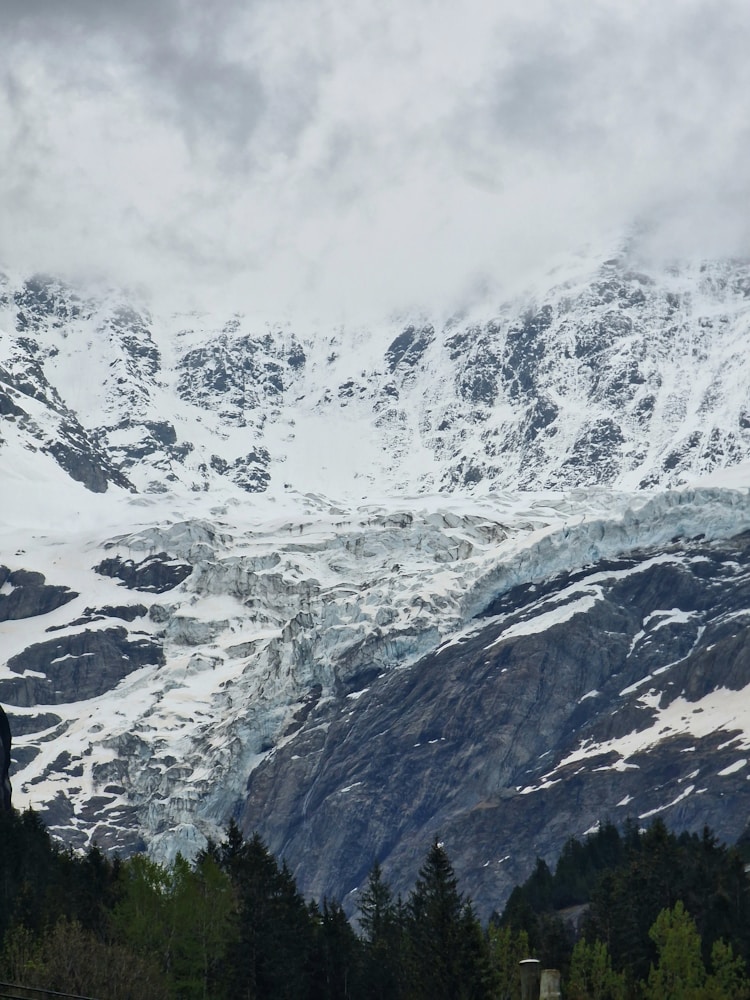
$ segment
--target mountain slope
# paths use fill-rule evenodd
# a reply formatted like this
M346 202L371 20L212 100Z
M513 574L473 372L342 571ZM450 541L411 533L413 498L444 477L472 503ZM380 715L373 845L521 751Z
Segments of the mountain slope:
M747 630L750 613L748 533L718 544L682 540L662 549L642 551L503 596L475 626L411 666L377 678L358 698L313 711L303 732L270 755L252 775L243 820L247 832L256 829L294 864L298 877L316 893L344 897L352 908L374 858L386 862L398 891L406 891L419 859L419 847L439 835L471 889L476 904L486 917L526 874L535 855L553 861L567 835L582 836L601 820L662 815L671 826L696 830L710 821L732 842L744 832L750 811L748 780L750 652Z
M159 316L111 291L82 294L50 278L7 276L0 287L0 462L6 487L0 539L0 697L12 726L14 802L35 805L64 840L169 856L198 849L234 815L288 859L306 893L335 895L356 908L356 888L376 856L399 888L410 885L428 839L440 834L483 912L497 906L537 854L553 857L568 834L581 834L601 817L663 813L678 826L712 825L732 839L746 826L747 579L750 435L750 270L734 261L648 273L622 258L577 263L568 275L520 300L443 322L428 318L365 330L295 330L242 317ZM709 473L720 487L684 485Z

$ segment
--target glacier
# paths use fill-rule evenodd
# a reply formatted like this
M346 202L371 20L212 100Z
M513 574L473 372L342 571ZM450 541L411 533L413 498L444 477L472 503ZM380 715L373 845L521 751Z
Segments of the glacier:
M471 649L493 662L511 648L538 650L598 619L628 559L633 579L666 561L688 567L695 545L730 552L750 526L750 377L747 344L750 271L745 262L710 262L651 273L621 257L587 260L522 298L461 316L394 319L368 330L303 330L250 317L158 316L117 291L82 292L48 277L6 274L0 282L0 456L4 491L0 559L15 610L0 618L0 697L13 725L13 800L17 807L33 806L67 844L147 851L162 860L197 852L235 816L289 859L305 890L344 897L355 907L357 874L378 855L406 885L431 822L459 831L476 809L487 823L495 810L469 791L454 815L434 804L413 826L387 837L377 801L390 795L354 752L347 766L330 740L379 713L406 679L452 668L457 691L472 684L457 668ZM750 739L743 677L687 694L684 704L667 690L672 640L682 661L710 655L700 643L716 624L701 605L700 634L691 632L694 612L662 596L636 621L631 615L612 644L632 646L633 676L618 689L626 732L607 733L602 719L614 709L601 674L571 703L569 721L596 710L602 732L558 731L546 761L505 771L499 800L510 813L567 789L585 762L599 759L599 780L630 782L647 754L679 737L713 740L721 779L743 789L743 757L727 758ZM500 868L479 855L498 834L489 829L458 861L472 892L488 909L523 872L524 855L498 841ZM326 870L308 857L341 795L373 823L357 858L342 841ZM668 783L638 806L642 817L666 807L689 823L698 785L685 794ZM566 820L581 835L595 819L590 802L577 818L563 808L537 848L552 855ZM726 571L721 583L738 597L722 624L741 642L746 618L738 579ZM448 738L434 731L409 746L449 755ZM335 765L338 783L314 819L312 803ZM613 804L640 802L636 784L606 791ZM744 799L736 790L737 810L727 822L737 837ZM384 775L398 765L372 752Z

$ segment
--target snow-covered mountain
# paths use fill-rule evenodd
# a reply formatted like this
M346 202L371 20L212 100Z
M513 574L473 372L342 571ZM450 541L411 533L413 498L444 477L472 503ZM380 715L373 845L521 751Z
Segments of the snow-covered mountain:
M129 850L146 847L161 858L198 848L234 815L288 859L305 892L338 896L356 909L356 889L376 857L399 888L410 884L429 838L440 833L483 911L498 905L537 854L553 857L563 840L605 817L664 815L678 826L714 825L725 838L738 838L749 820L745 750L750 744L747 536L750 526L750 266L729 261L646 272L622 256L578 263L525 296L446 319L425 316L364 329L300 329L238 317L161 316L115 292L79 292L53 279L6 274L0 283L0 468L4 487L0 545L0 696L13 728L13 802L34 805L66 841Z
M581 264L566 280L493 308L439 322L433 318L382 324L375 329L300 330L257 322L246 317L154 316L113 294L89 299L49 278L5 279L0 288L0 382L7 433L46 452L91 489L129 482L140 492L208 489L226 480L254 493L273 486L357 495L503 489L555 489L604 484L627 490L678 485L689 476L736 464L750 456L750 406L746 341L750 308L750 271L746 263L702 264L652 275L630 268L625 257Z

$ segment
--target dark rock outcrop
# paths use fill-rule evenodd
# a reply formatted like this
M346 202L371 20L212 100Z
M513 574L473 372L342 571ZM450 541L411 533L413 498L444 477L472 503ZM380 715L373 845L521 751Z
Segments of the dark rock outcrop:
M123 677L146 665L160 666L165 660L161 645L149 636L131 637L123 626L95 631L89 630L29 646L22 652L8 660L7 668L22 677L0 680L0 694L6 703L18 706L53 705L93 698L115 687Z
M182 399L203 406L215 408L228 422L245 427L251 412L265 406L277 405L306 362L305 352L295 338L280 343L270 334L260 337L239 334L239 321L235 320L227 323L221 333L208 345L193 349L184 354L178 366L180 372L178 391Z
M46 614L64 605L79 595L64 586L54 586L45 584L45 578L41 573L22 570L13 571L0 564L0 587L10 592L0 593L0 622L29 618Z
M42 450L48 452L71 478L82 483L89 490L96 493L105 492L110 484L133 491L132 485L124 474L111 462L106 454L89 437L76 421L66 421L61 427L61 434L59 438L43 446Z
M101 575L121 580L128 589L151 593L164 593L174 588L190 575L193 568L190 564L181 562L171 557L166 553L158 553L137 563L132 560L123 560L118 556L104 560L94 568Z
M410 325L400 334L393 341L386 352L385 359L388 370L392 375L400 367L407 371L418 364L434 339L434 329L431 325L419 328Z
M104 606L100 608L85 608L83 614L75 620L62 625L48 627L45 631L50 632L60 631L77 626L114 618L130 623L141 617L145 617L148 613L148 608L140 603L133 605L111 606Z
M9 772L11 752L11 733L8 718L0 705L0 811L8 811L11 807L11 787L9 777Z

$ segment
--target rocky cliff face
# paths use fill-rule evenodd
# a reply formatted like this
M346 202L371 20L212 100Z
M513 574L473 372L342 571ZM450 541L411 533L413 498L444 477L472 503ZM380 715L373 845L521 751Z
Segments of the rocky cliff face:
M7 717L0 706L0 810L9 810L11 806L11 788L9 776L9 770L11 762L11 734Z
M6 488L0 539L0 695L12 727L15 802L34 805L67 843L149 850L162 859L198 849L234 815L289 860L305 893L335 896L356 910L356 890L377 857L398 889L409 886L431 837L443 838L466 887L486 915L541 854L551 859L569 834L581 835L601 818L664 816L677 827L714 826L721 837L735 839L747 825L746 756L750 737L746 637L750 503L742 471L750 450L749 269L735 262L649 274L619 258L587 264L576 277L481 316L406 322L367 331L299 331L233 318L158 317L116 295L84 296L50 279L5 278L0 289L0 456ZM709 471L727 488L669 488Z

